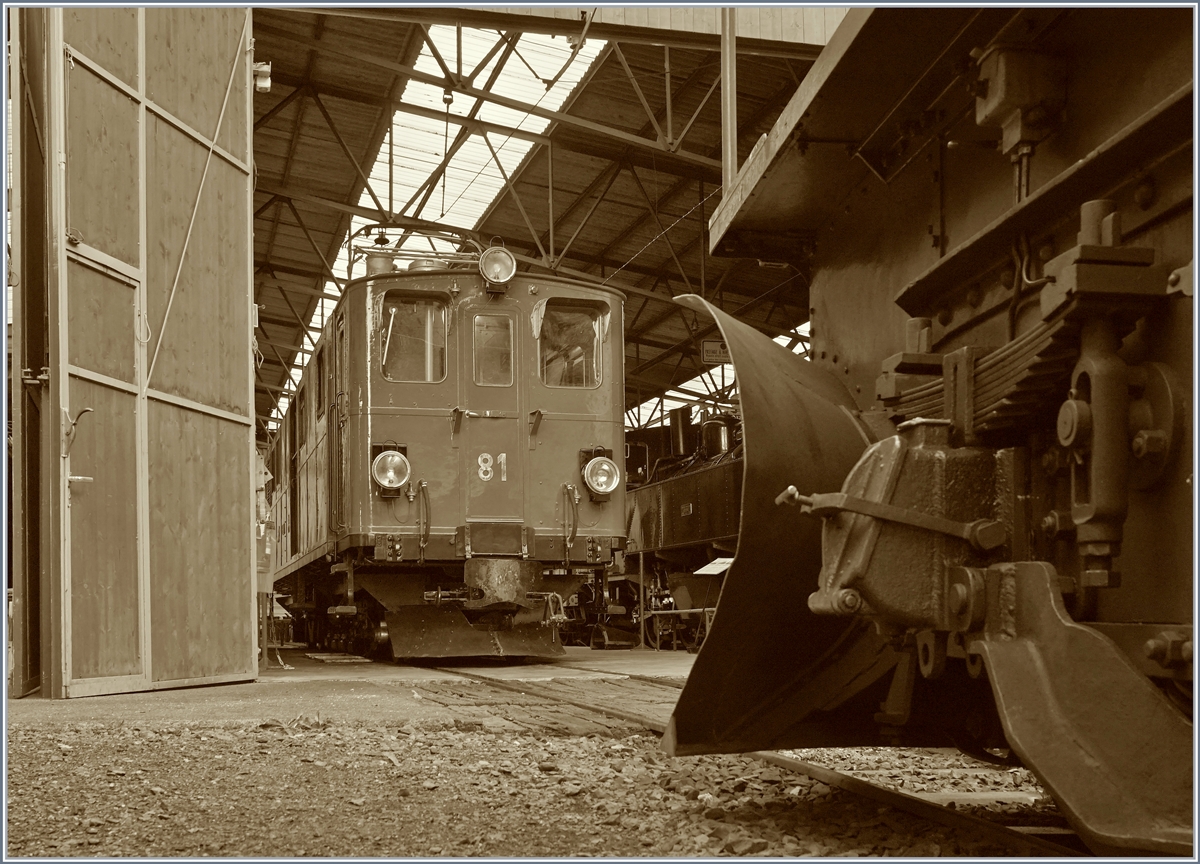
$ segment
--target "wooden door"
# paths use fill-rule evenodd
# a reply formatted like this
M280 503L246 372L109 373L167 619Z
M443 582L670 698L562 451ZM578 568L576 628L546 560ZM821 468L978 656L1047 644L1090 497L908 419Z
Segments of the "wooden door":
M19 223L27 238L40 200L46 247L25 243L17 280L24 315L14 323L30 363L38 324L44 322L46 385L22 384L29 394L13 444L26 475L19 526L15 525L24 577L13 588L25 610L40 606L39 675L43 696L77 696L253 678L256 673L254 611L254 458L251 337L250 27L248 10L196 9L71 8L21 10L16 40L37 34L41 51L19 53L30 81L44 80L44 91L29 98L34 110L19 117ZM34 485L45 503L35 526L25 499ZM20 644L28 651L31 616L22 612ZM34 554L43 573L36 593L28 576ZM29 143L37 137L43 164L41 180ZM21 676L27 689L35 667L25 658ZM39 436L29 428L35 402L40 410ZM27 476L40 446L39 476Z

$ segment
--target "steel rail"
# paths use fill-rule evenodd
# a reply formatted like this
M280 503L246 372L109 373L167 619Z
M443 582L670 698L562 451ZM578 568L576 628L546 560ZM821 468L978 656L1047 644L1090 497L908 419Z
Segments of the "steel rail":
M438 671L461 676L474 681L524 695L530 695L566 704L606 716L643 726L661 735L665 732L665 724L648 717L619 709L567 698L548 689L534 685L524 681L514 682L500 680L486 676L440 667L433 667ZM610 675L616 673L597 673Z
M872 783L856 777L773 752L757 751L743 755L801 774L823 783L952 828L969 828L1022 854L1045 854L1057 856L1082 857L1080 853L1060 844L1045 840L984 819L923 800L915 796Z
M965 813L837 771L774 752L757 751L739 754L810 778L820 782L954 829L969 830L1022 855L1046 855L1060 857L1088 857L1070 847ZM537 686L525 681L513 682L447 668L437 670L509 691L570 705L602 715L638 724L661 735L665 732L665 724L652 718L632 712L565 697L549 688ZM608 673L583 667L565 666L572 669L649 681L667 688L673 686L646 676L634 676L627 673Z

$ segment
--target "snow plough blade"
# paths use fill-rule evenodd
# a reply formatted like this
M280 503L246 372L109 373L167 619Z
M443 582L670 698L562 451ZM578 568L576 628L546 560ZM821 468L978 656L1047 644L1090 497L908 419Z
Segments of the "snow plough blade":
M791 507L777 507L774 498L790 484L803 494L840 491L844 478L872 440L842 382L695 296L678 297L680 304L712 316L719 326L736 370L741 402L745 455L739 541L736 557L728 570L711 630L695 662L663 739L663 749L676 755L849 744L871 735L872 713L859 710L839 716L838 707L884 676L896 664L897 656L872 627L859 620L813 615L806 600L816 588L821 564L821 520Z

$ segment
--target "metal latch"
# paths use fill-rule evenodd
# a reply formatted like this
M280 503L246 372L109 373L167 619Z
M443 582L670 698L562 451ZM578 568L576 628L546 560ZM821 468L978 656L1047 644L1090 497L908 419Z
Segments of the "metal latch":
M22 369L21 378L23 384L30 386L38 386L48 384L49 380L49 371L48 367L42 367L40 374L35 377L31 369L27 368Z
M852 512L878 519L904 524L961 538L980 551L987 551L1000 547L1007 539L1007 531L1001 523L981 518L970 523L960 522L894 505L862 499L842 493L827 493L808 496L801 495L795 486L790 486L775 498L776 505L787 504L793 506L800 505L803 512L825 517L844 511Z

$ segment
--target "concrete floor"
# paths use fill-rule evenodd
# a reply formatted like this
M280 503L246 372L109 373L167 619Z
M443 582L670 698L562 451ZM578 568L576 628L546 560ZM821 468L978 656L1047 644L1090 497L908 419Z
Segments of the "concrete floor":
M279 668L275 648L270 651L270 666L259 675L263 683L318 681L427 682L459 679L453 672L462 672L509 681L534 681L567 678L583 679L632 675L669 678L687 678L696 656L683 651L657 651L646 649L595 651L585 647L569 646L560 660L506 660L476 659L431 660L420 665L393 663L356 663L320 662L305 655L311 653L305 649L281 649L277 656L293 669Z
M278 667L275 648L270 651L271 667L261 671L258 681L62 700L43 699L37 696L5 700L8 724L180 722L215 724L267 718L286 720L305 714L358 722L395 722L397 717L432 721L454 719L456 711L419 696L413 688L425 684L441 685L465 680L447 669L510 681L537 681L573 679L580 682L631 675L684 679L689 673L695 656L683 651L674 652L646 650L593 651L583 647L568 647L562 659L533 661L472 659L432 660L426 665L405 665L394 663L322 663L305 656L306 648L284 648L277 654L290 669Z

